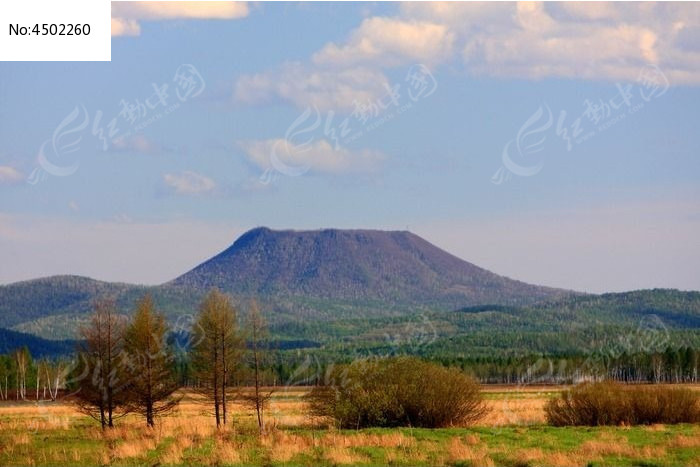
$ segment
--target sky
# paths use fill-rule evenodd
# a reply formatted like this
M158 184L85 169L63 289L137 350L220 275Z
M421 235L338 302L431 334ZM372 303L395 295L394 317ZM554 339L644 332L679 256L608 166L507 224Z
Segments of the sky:
M112 62L0 63L0 284L58 274L79 274L102 280L152 284L168 281L229 246L242 233L257 226L286 229L353 228L410 230L454 255L500 274L532 283L598 293L658 287L700 290L700 163L697 125L700 120L700 5L691 3L451 3L371 3L113 2L112 7Z

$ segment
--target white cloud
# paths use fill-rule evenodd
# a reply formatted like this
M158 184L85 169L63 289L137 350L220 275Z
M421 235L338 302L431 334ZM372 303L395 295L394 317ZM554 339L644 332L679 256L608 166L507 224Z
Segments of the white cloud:
M252 75L241 76L236 83L234 89L234 99L238 102L249 104L265 103L277 99L291 103L300 108L312 106L321 110L352 111L356 102L374 101L387 93L389 82L384 73L360 67L338 70L318 69L296 62L285 64L278 70Z
M164 174L163 179L166 185L174 190L178 194L190 195L211 192L216 187L216 183L211 179L203 175L190 171L184 171L178 174Z
M135 36L140 34L140 27L139 20L149 21L183 19L235 19L245 17L250 13L246 2L189 1L152 2L112 2L112 36Z
M673 84L700 84L700 35L690 33L700 22L699 5L685 4L578 2L553 3L458 3L407 3L402 6L402 16L416 20L422 19L447 25L456 36L456 49L460 49L467 70L473 74L533 79L559 77L606 81L623 80L635 80L644 65L658 65ZM696 48L688 47L688 36Z
M353 101L369 96L376 98L383 90L378 84L386 69L421 62L434 68L442 64L461 62L469 74L524 79L566 78L600 81L635 81L645 66L656 64L672 84L700 84L700 4L631 2L625 3L588 2L547 3L465 2L404 2L394 17L379 16L367 18L349 34L346 41L326 44L306 62L287 65L278 70L240 77L235 88L235 97L239 102L258 103L281 99L302 108L314 105L322 109L351 110Z
M23 175L16 169L12 167L8 166L0 166L0 183L15 183L20 181L23 179Z
M143 135L138 133L137 135L129 137L120 138L114 141L112 148L112 152L133 152L143 154L157 154L161 152L162 148L157 144Z
M659 63L659 32L646 23L635 24L597 19L607 11L599 6L593 7L591 15L585 16L586 22L554 19L543 4L519 3L513 10L514 25L508 25L499 31L471 32L464 35L463 58L469 71L475 74L535 79L558 77L598 80L635 80L644 65ZM588 12L587 7L578 4L574 13L580 18L583 12Z
M332 173L330 174L369 172L374 171L385 158L381 152L367 149L359 150L352 150L341 147L335 147L325 139L296 145L284 139L272 139L259 141L250 141L240 143L250 161L263 170L274 169L288 175L301 174L309 170L321 173Z
M140 35L141 30L140 25L136 20L119 18L111 17L111 36L136 36Z
M341 45L329 43L313 56L313 61L319 65L349 66L372 63L382 66L392 66L420 62L429 64L439 62L451 56L454 37L446 25L423 21L406 21L394 18L375 17L364 20L360 26L352 32L347 44Z

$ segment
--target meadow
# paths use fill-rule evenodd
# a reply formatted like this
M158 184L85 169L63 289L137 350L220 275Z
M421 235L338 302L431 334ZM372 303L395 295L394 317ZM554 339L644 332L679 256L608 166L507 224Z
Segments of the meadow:
M349 430L338 430L309 417L303 397L308 388L281 388L274 394L267 415L267 434L259 436L253 414L241 405L232 405L233 423L217 432L207 406L202 405L195 394L186 392L176 412L159 420L154 429L147 428L142 419L131 415L118 420L114 429L102 432L98 423L80 413L68 402L5 402L0 405L0 465L369 465L530 466L643 465L700 465L700 425L660 425L624 427L552 427L547 425L543 408L548 399L557 395L563 388L554 386L528 387L491 386L483 389L490 412L472 427L437 429L400 428ZM700 385L691 388L700 391Z

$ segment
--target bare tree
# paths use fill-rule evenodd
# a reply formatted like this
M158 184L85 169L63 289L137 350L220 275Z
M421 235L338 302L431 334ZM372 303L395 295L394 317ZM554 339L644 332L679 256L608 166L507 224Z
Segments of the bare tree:
M122 362L123 357L126 318L118 314L114 300L106 299L94 302L94 311L88 325L79 329L83 342L78 349L78 362L75 372L79 387L76 396L77 405L81 411L100 421L102 428L112 427L118 407L125 408L127 395L123 389L127 382ZM55 369L46 365L46 378L48 382L50 395L53 401L57 396L61 375L64 369L60 362Z
M58 390L65 384L66 374L68 371L68 366L65 361L61 360L52 361L42 361L45 382L43 399L47 398L45 394L47 384L48 386L49 396L52 401L56 400L58 396ZM109 426L112 427L112 414L114 406L114 397L108 397L108 408L112 408L108 412L108 418ZM38 375L41 371L41 366L38 370ZM113 392L113 388L111 388L109 392Z
M217 428L227 423L227 397L230 390L231 376L240 356L241 341L237 326L236 311L232 304L229 296L213 288L201 303L198 316L192 331L193 337L192 362L196 376L201 383L197 390L204 395L208 403L213 403Z
M130 408L145 417L147 426L151 427L155 426L155 418L171 412L180 401L172 395L178 389L174 371L174 353L167 343L166 336L168 330L164 316L156 310L152 298L147 294L138 304L135 312L126 330L125 337L126 366L129 377L128 394Z
M8 396L7 392L8 374L9 372L7 367L5 365L4 357L0 355L0 400L7 400ZM3 380L5 384L5 388L3 393Z
M28 349L25 346L24 348L15 350L13 353L13 361L15 365L17 390L16 397L18 399L26 400L26 380L27 370L29 365L30 357Z
M254 381L253 393L244 393L242 396L243 403L256 412L258 425L260 433L263 433L265 429L264 418L264 412L274 391L273 389L265 391L262 385L262 369L264 362L267 345L266 341L268 334L266 321L261 313L257 302L252 300L250 307L247 326L249 335L249 354L252 361Z

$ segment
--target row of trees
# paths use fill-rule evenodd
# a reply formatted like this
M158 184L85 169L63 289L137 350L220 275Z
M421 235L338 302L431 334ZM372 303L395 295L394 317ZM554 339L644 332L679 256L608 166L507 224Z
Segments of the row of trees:
M27 348L19 349L8 355L0 355L0 399L8 399L12 390L17 400L29 400L28 388L36 387L36 401L41 398L55 400L60 390L76 403L80 410L100 422L103 429L113 427L116 419L134 413L142 416L148 426L154 426L156 418L172 411L181 400L176 392L183 384L191 387L201 396L197 399L210 406L218 428L230 421L229 408L232 397L237 397L254 410L260 430L264 430L264 411L273 392L264 390L264 378L266 374L266 323L256 303L251 303L247 326L239 326L237 311L228 295L213 289L204 299L190 328L177 335L170 329L163 314L157 310L151 297L147 295L137 303L130 319L119 313L114 300L107 299L96 302L88 324L80 329L80 344L73 359L42 360L34 362ZM254 386L252 391L238 392L236 386L243 378ZM247 369L244 363L250 361Z
M483 383L508 384L531 383L573 383L587 381L611 380L628 383L698 383L700 374L700 350L689 346L667 347L664 351L611 354L603 352L575 355L533 355L517 358L512 357L478 358L447 358L438 360L446 366L459 366Z
M194 382L193 386L203 402L210 405L218 428L230 421L228 408L234 391L234 376L242 366L244 355L250 354L253 364L254 390L240 396L256 413L260 430L264 429L263 412L272 393L263 391L260 381L262 359L260 343L265 335L265 322L256 304L252 303L249 315L250 340L239 326L237 312L228 295L213 289L204 299L183 348L177 348L182 342L169 340L170 332L164 315L157 311L150 296L146 296L138 303L130 321L118 314L114 301L102 301L97 304L89 325L81 330L82 341L73 375L76 400L80 409L100 422L103 428L114 427L114 419L133 412L143 416L148 426L154 426L156 418L172 411L181 400L175 393L180 386L177 370L182 357L179 353L188 352L187 357Z
M60 390L65 384L66 369L71 365L64 359L42 359L35 361L27 348L23 347L5 355L0 355L0 400L56 400Z

